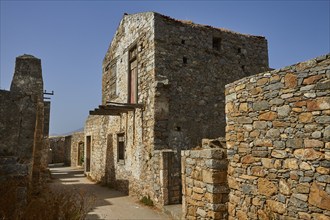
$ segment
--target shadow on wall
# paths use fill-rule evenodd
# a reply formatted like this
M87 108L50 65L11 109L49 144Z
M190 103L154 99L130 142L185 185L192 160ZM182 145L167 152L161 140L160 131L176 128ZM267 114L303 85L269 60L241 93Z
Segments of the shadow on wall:
M124 179L117 179L116 176L115 165L116 159L113 152L113 134L109 134L107 138L107 152L106 159L105 174L101 179L101 183L108 186L108 187L117 189L122 192L128 195L129 191L129 181Z

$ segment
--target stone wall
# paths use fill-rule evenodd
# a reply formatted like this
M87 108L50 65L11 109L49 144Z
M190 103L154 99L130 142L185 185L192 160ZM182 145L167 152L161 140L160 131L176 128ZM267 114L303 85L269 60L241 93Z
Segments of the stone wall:
M10 91L0 90L0 183L2 187L6 181L14 181L20 183L17 193L22 201L26 201L30 192L34 192L38 193L47 176L47 155L48 145L47 137L44 136L44 112L43 89L43 83L41 65L41 60L30 55L23 55L16 58L15 70L11 86Z
M227 183L227 171L228 163L226 154L225 143L220 139L210 140L204 138L202 146L203 148L181 151L182 161L182 167L183 197L182 208L183 212L182 219L226 219L228 215L227 208L228 197L229 189ZM220 145L222 141L223 146Z
M54 136L49 138L51 152L50 155L49 163L63 163L67 165L75 167L78 166L82 166L84 161L83 162L84 148L84 132L76 132L69 135L63 136ZM80 154L79 156L78 154L80 148Z
M264 37L242 34L227 30L194 23L190 21L180 21L155 13L155 75L156 79L155 108L155 149L177 149L178 151L192 148L200 143L203 138L217 138L225 135L225 85L241 78L269 70L267 41Z
M70 154L71 166L75 167L78 166L82 166L84 161L83 162L84 156L84 141L85 135L84 137L84 132L76 132L71 134L71 152Z
M280 69L244 78L226 86L226 112L227 116L226 137L229 163L228 174L228 182L230 190L228 210L230 219L330 219L330 213L330 121L330 55L325 55L317 58Z
M65 137L61 136L54 136L49 138L50 146L49 162L50 164L57 163L64 163L65 161Z
M179 151L190 149L199 144L203 138L216 138L225 134L225 97L224 90L226 84L249 75L268 70L268 58L267 41L264 37L240 34L235 32L194 23L190 21L180 21L155 13L155 87L155 105L154 150L169 149L176 151L172 165L180 167L172 167L173 172L177 171L178 178L176 183L181 183L180 176L181 155ZM181 198L171 203L181 203Z

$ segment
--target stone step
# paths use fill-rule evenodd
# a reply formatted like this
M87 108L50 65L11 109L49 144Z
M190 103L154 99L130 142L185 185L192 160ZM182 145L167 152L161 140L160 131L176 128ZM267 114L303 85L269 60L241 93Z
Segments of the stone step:
M182 218L182 204L176 204L174 205L167 205L163 207L163 209L164 213L172 217L172 219L179 220L183 219Z

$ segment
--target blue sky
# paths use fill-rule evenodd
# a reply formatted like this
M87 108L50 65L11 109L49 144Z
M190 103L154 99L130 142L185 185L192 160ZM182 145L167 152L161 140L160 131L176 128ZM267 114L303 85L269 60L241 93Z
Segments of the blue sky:
M101 104L101 89L102 61L118 25L124 13L135 13L149 11L155 11L177 19L190 20L194 22L228 29L243 33L265 36L268 40L270 68L279 68L316 57L330 52L330 0L291 1L165 1L24 1L0 1L0 89L9 89L14 69L15 57L25 53L34 55L42 60L42 64L45 89L55 91L52 101L50 134L62 134L83 127L89 111Z

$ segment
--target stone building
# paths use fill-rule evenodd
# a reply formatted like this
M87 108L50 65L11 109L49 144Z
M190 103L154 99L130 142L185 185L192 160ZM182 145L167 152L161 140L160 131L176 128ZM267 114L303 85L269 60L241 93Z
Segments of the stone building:
M4 182L14 180L19 182L21 187L19 190L22 202L24 202L31 191L38 191L46 178L48 174L47 167L48 139L48 131L50 102L44 102L43 95L43 82L41 66L41 60L30 55L23 55L16 58L16 62L14 76L11 84L10 91L0 90L0 181L0 185L3 186Z
M176 20L154 12L127 15L123 17L103 61L102 88L102 103L95 110L91 111L85 125L85 171L91 178L114 186L131 194L149 197L156 205L175 204L181 202L181 150L187 150L196 146L204 137L213 138L225 135L225 85L241 78L268 70L268 59L267 42L264 37L241 34L232 31L194 23L190 21L184 21Z
M63 136L54 136L49 138L50 144L50 148L49 159L48 163L52 164L59 163L63 163L66 165L72 166L74 167L78 166L82 166L84 161L84 133L82 132L74 132L69 135Z

